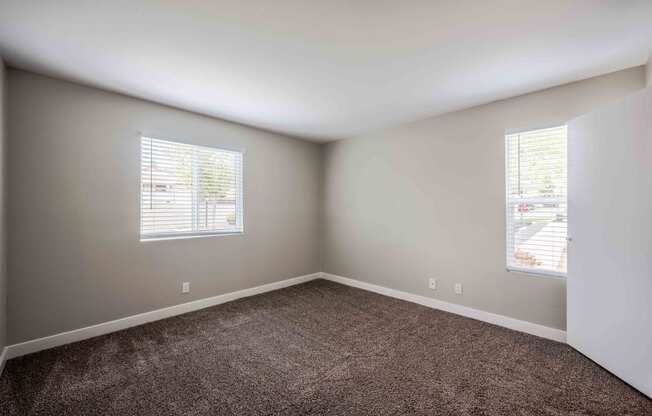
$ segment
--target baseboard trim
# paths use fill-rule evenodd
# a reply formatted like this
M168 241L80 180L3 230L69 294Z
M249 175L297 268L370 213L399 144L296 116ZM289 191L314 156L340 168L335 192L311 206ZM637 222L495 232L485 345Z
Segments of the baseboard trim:
M476 309L423 296L401 291L353 279L328 273L322 273L321 278L349 286L354 287L433 308L482 321L559 342L566 343L566 332L561 330L521 320Z
M0 376L1 376L5 366L5 364L8 358L7 359L8 353L8 347L4 347L2 350L2 352L0 354Z
M7 360L25 355L129 328L221 304L238 299L288 287L320 278L418 304L486 322L560 342L566 343L566 332L561 330L476 309L385 287L328 273L321 272L297 277L194 301L172 306L78 329L7 346L2 351L0 355L0 375Z
M2 355L3 365L5 360L75 342L133 327L221 304L238 299L280 289L310 281L321 277L321 273L314 273L271 283L215 296L168 307L86 327L49 336L11 345L5 348Z

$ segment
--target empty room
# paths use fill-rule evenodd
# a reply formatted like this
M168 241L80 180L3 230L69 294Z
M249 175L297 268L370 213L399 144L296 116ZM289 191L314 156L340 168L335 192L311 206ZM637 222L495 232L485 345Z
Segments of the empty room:
M0 0L0 416L416 415L463 416L652 416L652 0L417 0L413 1L181 0Z

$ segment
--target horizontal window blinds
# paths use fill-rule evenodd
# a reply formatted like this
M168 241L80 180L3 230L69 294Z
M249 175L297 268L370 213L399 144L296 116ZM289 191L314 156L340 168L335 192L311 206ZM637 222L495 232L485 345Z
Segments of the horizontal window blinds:
M506 135L506 186L507 190L506 215L507 269L516 270L561 276L565 276L567 260L567 137L566 126L551 128Z
M242 171L243 157L241 152L192 145L150 138L141 137L141 206L140 227L141 239L146 239L232 233L243 232L243 216Z

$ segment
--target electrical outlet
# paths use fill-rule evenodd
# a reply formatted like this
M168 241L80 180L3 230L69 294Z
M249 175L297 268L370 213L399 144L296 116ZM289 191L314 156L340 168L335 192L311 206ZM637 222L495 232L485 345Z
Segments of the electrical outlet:
M428 285L429 289L436 290L437 288L437 280L434 278L429 278L428 283Z
M454 289L455 294L460 295L464 294L463 293L462 284L460 283L456 283Z
M190 283L188 282L183 282L182 285L182 293L189 293L190 291Z

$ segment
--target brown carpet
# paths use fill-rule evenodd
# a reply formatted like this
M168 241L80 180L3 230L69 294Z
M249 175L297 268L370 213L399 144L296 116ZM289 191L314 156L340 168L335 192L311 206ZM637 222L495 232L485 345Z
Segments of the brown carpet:
M8 361L0 383L0 413L12 415L471 415L652 415L652 401L566 345L322 280L245 299Z

